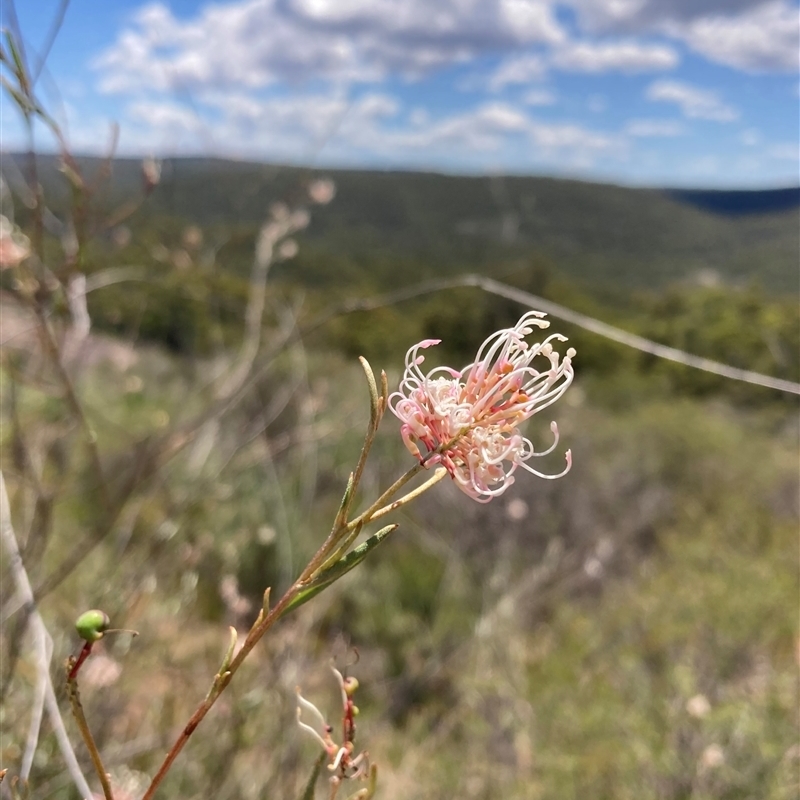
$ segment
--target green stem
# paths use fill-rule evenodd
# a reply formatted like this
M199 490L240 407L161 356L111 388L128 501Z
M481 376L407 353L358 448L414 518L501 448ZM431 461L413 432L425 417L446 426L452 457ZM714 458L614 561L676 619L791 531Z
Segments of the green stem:
M385 506L392 497L417 474L428 467L428 463L431 458L449 450L469 429L468 425L449 441L440 445L434 450L427 454L421 461L395 481L368 509L346 525L346 530L350 531L360 523L365 524L375 518L375 514ZM427 489L430 482L423 484ZM421 492L417 492L412 495L416 496ZM439 477L434 483L441 479Z
M342 558L353 543L358 537L364 525L372 522L405 505L422 494L444 478L447 473L446 469L439 467L432 477L418 487L397 500L392 502L372 513L362 524L357 519L357 523L338 544L335 549L322 564L315 568L311 577L315 578L331 567Z
M434 475L418 487L397 500L392 502L372 513L367 522L372 522L405 505L422 494L440 481L448 474L446 468L440 467L435 471Z
M356 518L346 524L345 530L350 531L356 527L359 523L364 524L370 520L375 512L381 508L404 486L414 477L425 468L425 462L420 462L413 467L401 476L385 491L380 495L378 499Z

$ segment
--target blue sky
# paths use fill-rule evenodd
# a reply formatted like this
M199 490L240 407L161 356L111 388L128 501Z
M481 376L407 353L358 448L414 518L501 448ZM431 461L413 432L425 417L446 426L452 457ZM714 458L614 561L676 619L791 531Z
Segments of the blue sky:
M143 3L132 0L72 0L37 89L62 122L73 151L103 152L113 121L120 125L119 153L142 155L198 154L334 166L429 169L445 172L551 174L640 185L764 187L798 184L800 10L796 0L307 0L177 0ZM30 59L41 48L59 4L58 0L17 0L17 12ZM5 98L0 106L3 149L21 148L24 138L18 116ZM53 146L41 132L38 146Z

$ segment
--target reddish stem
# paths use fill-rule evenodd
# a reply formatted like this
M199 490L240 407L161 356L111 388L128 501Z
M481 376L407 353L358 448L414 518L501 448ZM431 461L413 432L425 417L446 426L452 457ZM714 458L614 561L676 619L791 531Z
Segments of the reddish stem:
M91 652L93 644L92 642L86 641L78 657L69 673L68 678L69 681L73 681L77 676L78 671L85 660L87 659Z

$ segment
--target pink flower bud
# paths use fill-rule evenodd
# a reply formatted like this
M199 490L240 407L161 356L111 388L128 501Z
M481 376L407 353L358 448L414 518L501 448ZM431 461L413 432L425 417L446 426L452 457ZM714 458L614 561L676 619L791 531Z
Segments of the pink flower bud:
M0 270L14 267L30 256L31 252L29 240L19 229L4 216L0 216Z
M141 169L144 182L145 193L149 192L159 184L161 177L161 172L162 166L161 161L157 160L152 157L148 157L143 160Z
M312 202L322 205L328 204L335 197L336 191L336 186L333 180L329 179L317 179L310 184L308 190L308 195Z

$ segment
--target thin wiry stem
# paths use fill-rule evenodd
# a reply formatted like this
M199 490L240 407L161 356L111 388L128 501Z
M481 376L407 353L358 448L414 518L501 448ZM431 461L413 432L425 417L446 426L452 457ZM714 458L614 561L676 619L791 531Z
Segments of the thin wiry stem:
M252 372L252 368L260 348L266 297L268 273L274 261L274 251L279 242L302 227L291 213L284 220L268 219L262 226L259 233L250 281L247 306L245 312L245 326L244 337L238 356L230 371L215 391L215 398L219 400L232 397L245 383Z

